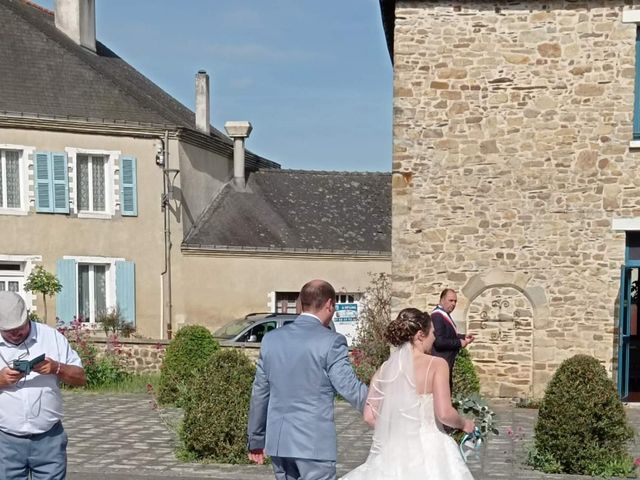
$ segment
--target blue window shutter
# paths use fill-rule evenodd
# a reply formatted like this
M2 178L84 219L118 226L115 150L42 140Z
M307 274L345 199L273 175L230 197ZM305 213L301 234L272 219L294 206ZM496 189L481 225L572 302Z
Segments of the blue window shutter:
M136 322L136 309L135 286L135 263L128 261L116 261L116 300L124 319L134 325Z
M57 277L62 285L62 290L57 294L56 301L56 315L63 323L68 323L72 321L77 312L77 282L76 261L73 259L58 259L56 266Z
M47 152L36 152L34 159L34 170L36 193L36 212L53 212L52 193L52 183L50 163L51 155Z
M636 140L640 139L640 26L636 26L635 56L635 77L634 100L633 123L633 139Z
M120 161L120 194L121 214L124 216L137 216L138 212L137 205L137 186L136 163L136 159L132 157L123 157Z
M52 183L53 201L53 211L57 213L69 213L69 191L68 178L67 157L65 153L52 153L51 156L52 172L51 177L53 181Z

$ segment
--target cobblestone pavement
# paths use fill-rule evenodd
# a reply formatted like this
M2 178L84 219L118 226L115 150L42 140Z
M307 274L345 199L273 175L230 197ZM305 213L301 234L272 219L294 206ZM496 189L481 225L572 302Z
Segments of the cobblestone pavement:
M156 478L169 479L257 480L273 478L270 467L250 465L241 466L186 463L175 460L176 430L179 412L170 410L153 410L149 397L142 395L103 395L74 392L64 392L66 415L64 423L69 437L69 480L142 479ZM532 432L536 410L516 409L504 404L493 404L499 418L500 435L494 438L485 446L480 458L470 460L470 467L476 480L513 479L523 480L547 478L560 480L583 479L588 477L546 475L531 471L522 465L532 441ZM338 402L336 415L339 454L338 475L343 474L365 461L370 443L370 431L357 414L344 402ZM637 428L640 424L640 407L628 408L630 421ZM640 456L640 446L634 443L632 450L633 456Z

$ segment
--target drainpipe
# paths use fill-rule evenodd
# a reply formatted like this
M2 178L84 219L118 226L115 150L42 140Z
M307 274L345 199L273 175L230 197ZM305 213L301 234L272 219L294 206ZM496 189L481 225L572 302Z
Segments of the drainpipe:
M170 340L172 336L172 306L171 283L171 238L170 221L169 194L171 187L169 176L169 148L168 131L165 131L163 140L162 165L163 187L161 206L163 213L164 260L164 270L160 273L163 280L163 291L162 298L163 302L162 311L162 321L161 338L164 339L166 333L166 338Z
M246 138L248 138L252 130L252 124L246 121L227 121L224 126L227 133L234 141L234 151L233 155L234 163L234 182L239 189L244 189L245 185L245 150L244 143Z

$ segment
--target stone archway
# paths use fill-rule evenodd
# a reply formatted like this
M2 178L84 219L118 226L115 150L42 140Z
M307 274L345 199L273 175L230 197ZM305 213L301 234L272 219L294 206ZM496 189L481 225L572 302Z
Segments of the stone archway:
M465 298L464 320L468 332L476 333L476 340L469 348L479 373L481 385L481 393L494 397L518 397L527 398L539 395L540 390L544 388L537 380L535 368L535 345L536 329L543 327L547 320L549 311L544 290L540 287L528 287L531 276L518 273L511 273L500 270L493 270L472 277L463 288L461 292Z

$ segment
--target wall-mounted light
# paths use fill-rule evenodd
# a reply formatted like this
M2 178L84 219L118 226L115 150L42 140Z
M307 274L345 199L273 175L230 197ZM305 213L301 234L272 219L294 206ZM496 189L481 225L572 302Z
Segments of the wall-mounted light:
M155 161L156 165L161 166L165 165L164 164L164 159L165 155L164 148L164 143L162 140L157 143L156 144L156 150Z

